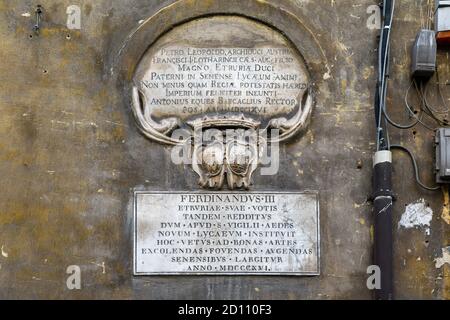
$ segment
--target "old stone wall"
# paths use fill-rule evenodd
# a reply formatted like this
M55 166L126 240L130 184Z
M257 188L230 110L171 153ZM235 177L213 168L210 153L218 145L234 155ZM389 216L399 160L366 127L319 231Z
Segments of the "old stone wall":
M367 267L372 264L373 226L372 207L369 201L375 136L373 105L377 71L377 39L376 0L222 1L218 0L138 1L43 0L42 26L38 35L33 30L37 1L0 1L0 281L0 298L78 299L82 298L169 299L370 299L372 294L366 287ZM274 176L254 175L254 190L318 190L320 195L321 275L308 277L272 276L164 276L134 277L132 270L132 198L134 188L150 190L197 190L197 176L190 168L170 162L170 148L147 139L139 132L131 111L127 82L131 78L147 37L151 38L180 22L216 13L246 15L280 29L300 43L315 84L315 108L307 131L281 146L280 172ZM425 191L416 186L410 158L394 151L394 258L395 293L397 298L449 299L449 266L442 257L449 242L449 199L440 192ZM408 120L403 100L410 81L410 47L426 16L425 1L398 0L394 23L388 108L397 121ZM407 130L390 130L392 143L403 143L413 150L420 166L422 179L430 186L433 182L433 133L420 126ZM69 290L66 285L68 266L80 266L82 277L82 290ZM447 49L438 52L439 74L442 84L450 80L449 58ZM68 29L67 7L77 4L81 10L81 29ZM431 216L430 225L399 223L411 210ZM440 103L433 77L428 99L436 105ZM130 37L143 24L138 44L127 47ZM156 24L146 25L145 20L157 14ZM444 97L450 97L449 86L443 86Z

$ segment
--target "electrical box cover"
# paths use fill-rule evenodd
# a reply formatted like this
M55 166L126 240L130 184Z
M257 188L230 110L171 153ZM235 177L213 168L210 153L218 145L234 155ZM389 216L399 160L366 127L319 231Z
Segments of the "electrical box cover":
M435 9L436 7L435 18L435 28L436 32L450 31L450 1L448 0L436 0L436 4Z
M450 183L450 128L439 128L436 132L435 140L436 146L436 183Z
M431 30L422 29L418 34L415 41L412 52L412 75L415 77L430 77L434 74L436 67L436 63L437 45L435 36L435 32Z

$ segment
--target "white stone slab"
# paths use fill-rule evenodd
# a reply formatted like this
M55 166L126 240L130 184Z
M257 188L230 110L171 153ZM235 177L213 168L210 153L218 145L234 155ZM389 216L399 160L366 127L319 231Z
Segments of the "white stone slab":
M180 192L134 192L134 275L176 275L183 274L200 275L204 274L257 275L318 275L320 271L319 263L320 259L318 194L314 193L280 192L200 192L196 193Z

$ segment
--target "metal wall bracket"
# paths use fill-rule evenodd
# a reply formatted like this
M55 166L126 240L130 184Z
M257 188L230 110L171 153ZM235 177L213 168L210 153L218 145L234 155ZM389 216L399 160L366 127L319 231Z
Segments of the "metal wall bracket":
M36 34L40 34L39 33L41 26L41 21L43 10L42 6L41 5L37 5L35 12L36 18L36 22L33 28L33 30Z

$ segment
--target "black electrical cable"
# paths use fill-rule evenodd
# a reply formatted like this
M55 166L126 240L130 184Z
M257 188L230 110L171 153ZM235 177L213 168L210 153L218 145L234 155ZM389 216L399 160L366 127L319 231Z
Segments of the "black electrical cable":
M407 153L411 159L411 160L413 164L415 175L415 179L418 184L418 185L427 190L431 191L435 191L440 189L441 188L440 186L430 187L427 186L422 183L420 179L418 166L415 158L413 154L408 148L401 145L390 145L391 149L398 149L403 151Z
M414 112L409 104L409 100L408 98L409 94L409 90L410 90L413 84L417 89L417 84L415 79L413 79L405 95L405 96L404 100L406 108L410 111L409 112L415 115ZM423 115L427 113L423 110L422 104L419 109L420 110L420 114L421 116L418 122L424 127L429 130L434 132L436 129L437 128L433 128L426 124L423 120ZM419 97L420 99L420 96L418 92L417 92Z
M392 163L388 161L374 163L373 172L373 193L374 199L373 203L375 215L374 220L374 253L373 258L374 264L378 266L381 272L380 279L380 288L375 291L375 299L389 300L393 299L393 270L392 266L393 254L392 245L393 241L392 236L392 185L391 181L392 173ZM395 4L395 0L383 0L383 25L380 34L380 39L378 53L378 78L376 90L374 107L376 126L376 145L377 155L381 151L389 150L390 144L388 122L385 115L389 73L389 48L391 29Z
M377 129L376 128L377 144L377 151L387 149L386 141L388 140L385 136L385 132L383 128L383 122L382 120L384 113L386 103L387 91L387 84L389 64L390 37L395 7L395 0L384 0L383 5L383 24L380 36L379 52L378 78L375 103L375 117Z
M426 102L425 100L423 87L423 83L421 83L419 88L416 85L416 89L421 100L422 104L422 110L440 126L445 126L449 124L437 117L429 107Z
M444 95L442 91L442 84L440 80L439 69L438 65L436 68L436 80L438 88L438 91L443 104L447 112L449 112L449 108L446 101L444 97Z
M421 85L421 93L423 97L423 101L425 109L429 112L426 113L432 114L430 116L441 126L448 126L448 120L444 118L444 119L441 118L435 115L435 113L440 114L447 114L449 110L445 111L441 110L436 110L428 103L427 99L428 83ZM441 96L444 102L444 100L442 94L441 95ZM446 107L445 104L444 107Z
M414 117L415 119L416 120L411 123L406 125L399 124L395 122L391 119L385 109L383 112L383 113L388 123L395 127L399 129L409 129L417 125L418 122L419 124L419 118L415 117Z
M405 106L410 116L414 118L416 120L408 124L400 124L394 121L389 115L386 109L384 109L383 114L389 124L399 129L409 129L413 127L419 123L427 129L431 131L435 131L436 129L429 126L423 121L423 114L426 114L421 106L420 111L420 117L416 115L413 109L410 105L408 101L408 99L409 93L412 87L415 80L412 80L405 94L404 101Z
M389 138L385 136L387 133L387 127L382 126L382 118L384 117L387 123L401 130L412 128L418 124L420 124L430 131L434 131L437 129L425 123L425 115L431 118L431 120L437 123L439 127L449 127L449 121L444 117L438 115L448 114L449 110L442 92L438 71L436 69L436 75L439 94L443 104L444 110L436 108L429 103L428 98L428 92L429 86L427 81L419 80L419 86L417 80L413 79L405 94L404 102L408 112L414 120L412 122L404 124L395 122L388 113L386 104L387 84L389 64L389 40L393 17L395 6L395 0L388 1L384 0L383 17L383 26L380 37L379 58L377 93L375 102L375 106L377 127L377 150L384 149ZM408 101L408 95L411 89L412 85L414 85L420 104L419 114L412 109ZM428 18L430 19L433 13L429 5ZM427 25L429 30L431 26Z
M428 97L429 86L427 82L424 86L424 92L423 92L425 104L428 108L431 111L438 114L447 114L449 111L448 107L447 107L444 102L444 106L445 110L437 110L437 108L433 106L431 106L428 102L427 95ZM438 90L441 98L443 102L445 101L442 94L439 84L438 85Z
M415 121L409 124L403 125L404 124L399 124L393 121L390 117L388 113L386 107L383 111L383 113L388 123L395 127L399 129L408 129L413 127L422 120L414 114L413 110L411 109L407 100L408 94L412 86L412 81L411 83L405 94L405 104L408 110L410 115L415 118Z

